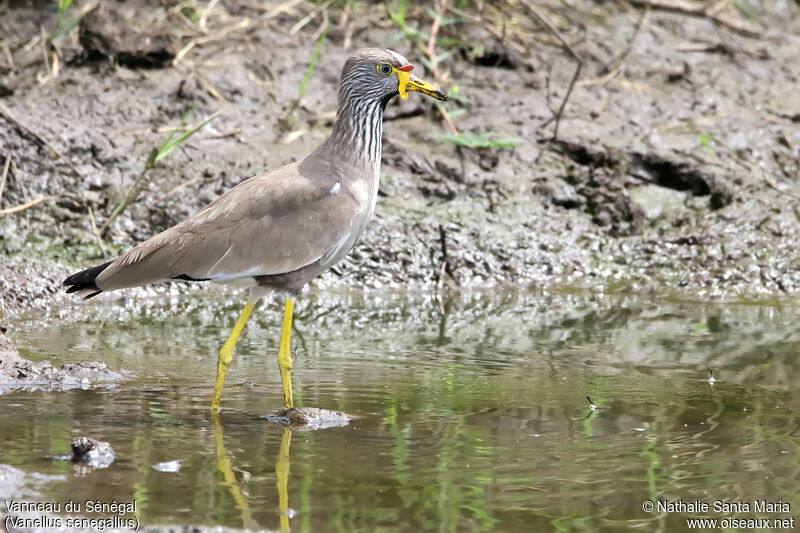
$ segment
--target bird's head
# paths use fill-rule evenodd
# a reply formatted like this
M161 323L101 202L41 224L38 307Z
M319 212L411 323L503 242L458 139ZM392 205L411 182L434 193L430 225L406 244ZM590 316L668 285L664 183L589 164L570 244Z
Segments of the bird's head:
M393 51L386 49L367 48L359 51L350 56L345 63L342 74L340 97L349 100L356 97L365 99L382 101L384 105L392 98L398 94L403 98L407 98L410 91L416 91L427 95L438 100L446 101L447 97L445 93L429 84L412 73L413 65L403 56Z

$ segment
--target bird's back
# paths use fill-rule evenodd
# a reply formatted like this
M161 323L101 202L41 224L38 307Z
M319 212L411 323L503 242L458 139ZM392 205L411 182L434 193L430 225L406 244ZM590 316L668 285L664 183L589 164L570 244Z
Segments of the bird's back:
M143 285L168 279L231 281L244 285L261 284L284 290L295 290L339 260L349 251L363 230L369 213L370 186L364 173L339 158L323 157L313 154L303 160L246 180L228 191L190 218L143 242L127 253L104 265L74 275L64 283L71 284L70 279L98 292ZM92 279L89 271L100 269Z

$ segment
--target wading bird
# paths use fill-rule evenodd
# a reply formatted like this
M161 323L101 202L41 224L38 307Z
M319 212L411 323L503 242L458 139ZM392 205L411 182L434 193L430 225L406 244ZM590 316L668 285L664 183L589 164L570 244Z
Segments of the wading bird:
M149 239L114 260L74 274L64 281L68 291L88 299L102 292L139 286L166 280L208 281L221 282L250 289L247 303L219 354L212 408L219 407L226 372L232 360L233 350L256 303L271 290L286 294L283 326L278 358L286 408L292 408L290 338L294 299L305 284L339 261L353 248L374 211L378 191L383 113L388 102L397 95L406 98L409 91L417 91L441 101L447 100L445 93L412 74L413 67L406 58L390 50L364 49L350 56L343 67L339 92L337 116L330 136L314 151L299 161L248 179L228 191L193 216Z

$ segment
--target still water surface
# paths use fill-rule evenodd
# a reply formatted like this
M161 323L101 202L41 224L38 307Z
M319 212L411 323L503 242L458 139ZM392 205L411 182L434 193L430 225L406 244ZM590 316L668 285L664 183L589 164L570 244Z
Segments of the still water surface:
M295 400L297 405L342 410L356 417L348 427L313 431L291 431L262 419L283 403L276 359L282 313L278 303L269 301L255 312L240 342L228 375L218 421L209 412L218 349L239 311L237 303L193 298L88 305L83 315L21 322L12 334L26 356L57 363L99 359L131 378L113 388L56 392L15 392L1 396L0 462L26 472L24 483L0 485L0 496L46 502L98 500L137 503L136 515L143 524L181 524L317 531L683 530L689 516L727 517L734 513L649 513L642 510L644 500L752 502L757 499L790 504L791 513L741 513L733 516L800 517L800 396L800 308L783 306L709 305L655 302L633 297L531 293L463 295L444 300L434 296L316 293L298 299L293 343ZM108 469L88 470L48 458L66 451L70 439L81 434L111 442L118 458ZM180 472L159 472L153 464L181 460ZM713 369L716 382L711 385L706 364ZM587 395L600 407L591 411Z

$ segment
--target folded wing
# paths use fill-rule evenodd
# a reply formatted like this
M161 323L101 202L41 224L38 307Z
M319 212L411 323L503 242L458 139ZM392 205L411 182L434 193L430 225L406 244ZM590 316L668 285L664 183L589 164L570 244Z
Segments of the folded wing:
M318 261L324 261L345 243L349 243L359 206L348 194L338 194L337 177L308 179L299 173L296 165L290 165L267 174L249 179L224 194L192 217L146 241L112 262L95 279L96 287L104 291L142 285L166 279L227 280L255 276L267 276L292 272Z

